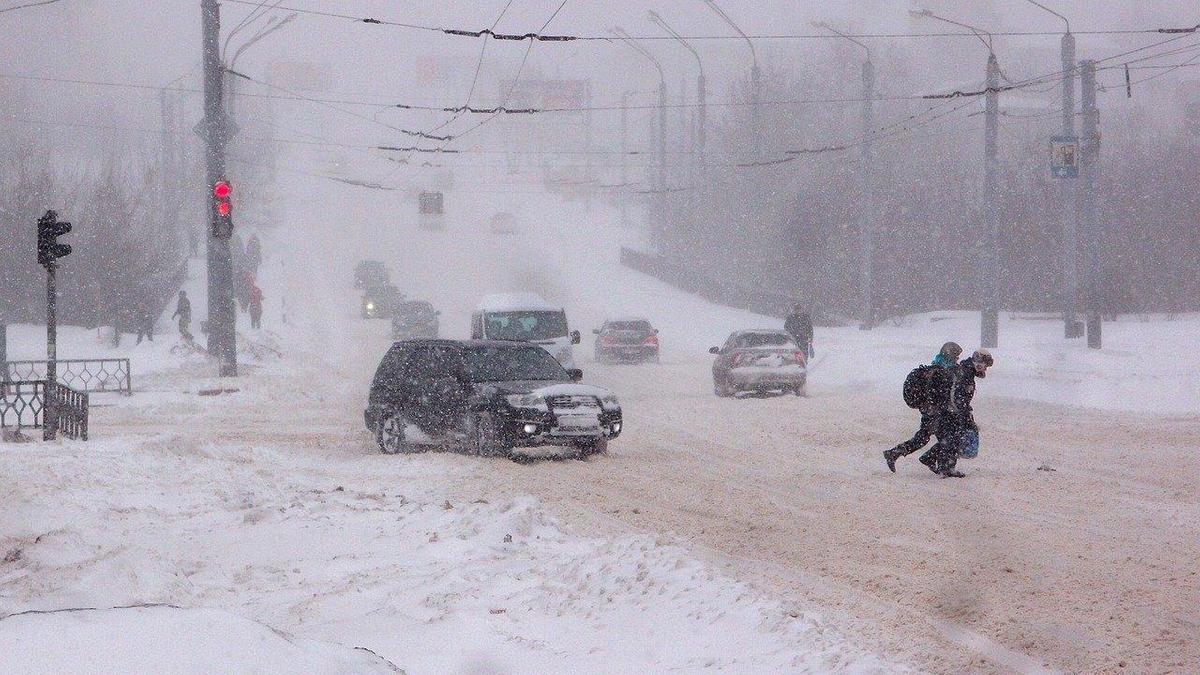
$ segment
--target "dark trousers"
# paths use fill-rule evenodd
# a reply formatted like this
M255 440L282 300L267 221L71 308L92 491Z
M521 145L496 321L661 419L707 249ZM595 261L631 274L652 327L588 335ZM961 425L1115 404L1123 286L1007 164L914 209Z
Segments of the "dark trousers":
M249 312L251 320L251 326L253 329L257 329L261 328L261 321L262 309L255 310L252 306Z
M936 472L943 473L955 469L962 440L967 428L954 420L944 420L936 433L938 441L919 459Z
M912 438L896 446L892 449L892 454L898 457L909 455L924 447L938 431L940 415L935 411L921 413L919 429Z

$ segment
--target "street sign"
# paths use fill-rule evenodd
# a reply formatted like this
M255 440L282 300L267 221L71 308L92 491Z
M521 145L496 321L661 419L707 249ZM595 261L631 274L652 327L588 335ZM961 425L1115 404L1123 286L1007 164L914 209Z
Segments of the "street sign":
M422 192L419 196L419 211L421 215L443 215L443 192Z
M1077 178L1079 174L1078 162L1079 154L1079 139L1075 136L1053 136L1051 140L1051 176L1055 178Z

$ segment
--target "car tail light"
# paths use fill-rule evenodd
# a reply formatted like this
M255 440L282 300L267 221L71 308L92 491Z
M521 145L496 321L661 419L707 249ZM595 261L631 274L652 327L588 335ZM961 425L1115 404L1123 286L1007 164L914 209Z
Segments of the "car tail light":
M648 346L652 346L656 347L659 346L659 341L657 335L650 335L643 340L643 345Z
M617 340L613 337L608 335L603 335L605 336L601 336L601 344L605 346L613 346L617 344Z
M796 351L793 355L794 359L797 364L804 364L806 360L806 354L801 351Z

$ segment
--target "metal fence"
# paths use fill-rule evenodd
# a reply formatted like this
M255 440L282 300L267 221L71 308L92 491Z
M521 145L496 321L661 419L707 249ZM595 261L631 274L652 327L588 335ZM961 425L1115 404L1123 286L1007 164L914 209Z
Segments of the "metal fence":
M56 369L57 380L76 391L92 393L114 392L132 396L131 368L129 359L58 359ZM47 360L19 360L5 362L3 375L0 379L29 381L46 379Z
M11 428L41 428L46 430L45 436L48 440L56 429L69 438L86 441L88 437L89 398L87 393L76 391L60 383L49 383L44 380L0 381L0 427ZM56 423L47 428L47 415L52 415L51 420Z
M43 427L46 382L42 380L34 381L8 381L0 382L0 427L11 428L39 428Z

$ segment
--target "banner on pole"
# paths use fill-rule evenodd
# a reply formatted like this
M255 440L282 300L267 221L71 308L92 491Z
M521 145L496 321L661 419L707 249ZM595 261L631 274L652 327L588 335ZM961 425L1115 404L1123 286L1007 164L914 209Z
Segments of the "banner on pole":
M1079 174L1078 162L1079 154L1079 139L1075 136L1053 136L1051 140L1051 175L1055 178L1077 178Z

